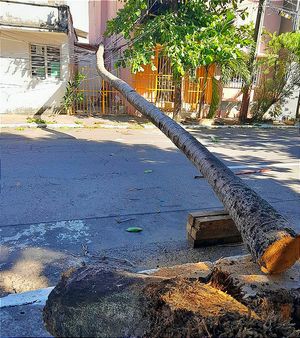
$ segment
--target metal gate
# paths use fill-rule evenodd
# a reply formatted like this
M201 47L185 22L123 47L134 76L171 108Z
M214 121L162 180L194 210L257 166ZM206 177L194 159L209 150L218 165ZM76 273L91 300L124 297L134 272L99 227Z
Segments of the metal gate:
M83 75L85 77L81 81L77 92L82 99L74 102L73 110L75 114L92 115L122 114L131 114L135 111L133 108L120 93L113 88L105 81L99 77L94 67L86 66L77 67L77 72Z
M74 102L73 111L76 114L89 115L113 115L126 114L137 115L139 114L127 101L123 96L106 82L99 77L95 67L87 66L78 66L76 71L84 76L77 91L81 99ZM157 72L145 72L141 77L141 74L136 74L133 79L133 87L144 97L165 112L169 112L173 111L174 101L174 86L173 77L170 71L170 65L163 59ZM197 80L192 80L187 75L182 81L182 107L185 112L197 112L199 106L199 102L204 89L205 93L204 101L209 103L211 95L211 84L212 78L210 74L207 78L206 88L204 88L204 76L198 72Z

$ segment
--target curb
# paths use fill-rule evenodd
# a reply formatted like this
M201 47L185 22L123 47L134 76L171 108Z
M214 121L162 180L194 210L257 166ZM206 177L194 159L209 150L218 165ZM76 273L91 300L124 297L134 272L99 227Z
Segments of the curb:
M287 125L214 125L210 126L198 125L182 125L181 123L181 126L187 129L231 129L229 128L236 129L238 128L243 129L300 129L300 125L295 125L291 126Z
M2 123L1 125L0 123L0 128L14 128L12 129L21 128L46 128L55 129L64 128L85 129L137 129L133 127L133 126L121 124L120 125L104 124L89 125L73 124L58 124L60 123L54 124L46 124L26 123ZM140 125L142 130L143 129L153 129L156 127L153 125Z
M6 123L0 124L0 128L49 128L56 129L63 128L86 129L138 129L130 125L118 124L119 125L109 124L105 124L87 125L71 123L59 124L61 123L51 124L23 123ZM245 129L300 129L300 125L288 126L290 125L213 125L209 126L201 125L190 125L180 124L183 128L188 129L238 129L236 128ZM154 129L157 128L153 125L138 125L143 129Z
M45 303L50 293L54 288L54 286L52 287L44 288L40 289L27 291L22 293L10 294L4 297L0 298L0 308L4 308L18 306L35 304L33 305L45 305Z
M82 128L83 126L75 124L45 124L27 123L9 123L7 124L1 124L0 127L3 128L50 128L48 127L55 128L61 128L65 127L72 128Z

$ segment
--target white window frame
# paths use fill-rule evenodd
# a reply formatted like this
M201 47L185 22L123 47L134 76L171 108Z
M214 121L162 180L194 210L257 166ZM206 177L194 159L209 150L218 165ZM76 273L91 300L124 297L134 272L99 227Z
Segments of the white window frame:
M30 43L29 45L30 63L30 67L31 77L33 78L37 78L43 80L48 79L57 80L61 80L61 50L60 46L54 45L49 45ZM32 46L44 47L44 61L45 77L41 77L37 75L33 75L32 60L32 52L31 50ZM55 48L59 50L59 77L53 77L50 75L48 75L48 60L47 49L48 47Z

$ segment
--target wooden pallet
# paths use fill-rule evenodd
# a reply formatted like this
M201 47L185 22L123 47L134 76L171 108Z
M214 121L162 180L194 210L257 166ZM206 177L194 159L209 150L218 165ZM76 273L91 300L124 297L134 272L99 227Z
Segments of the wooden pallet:
M198 247L221 244L228 243L234 243L243 242L239 232L236 227L230 215L226 211L222 209L223 210L213 210L194 212L189 214L188 218L187 227L187 231L188 239L192 247Z

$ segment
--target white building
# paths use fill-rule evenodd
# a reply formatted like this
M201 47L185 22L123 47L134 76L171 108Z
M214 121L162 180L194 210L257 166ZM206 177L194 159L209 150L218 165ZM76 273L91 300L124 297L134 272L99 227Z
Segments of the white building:
M74 55L74 44L77 39L73 29L72 20L68 6L62 5L57 1L46 1L42 2L28 1L6 1L0 0L0 58L1 62L0 69L0 96L1 100L0 113L40 114L46 111L54 111L60 109L63 95L70 76L70 69L69 65Z

